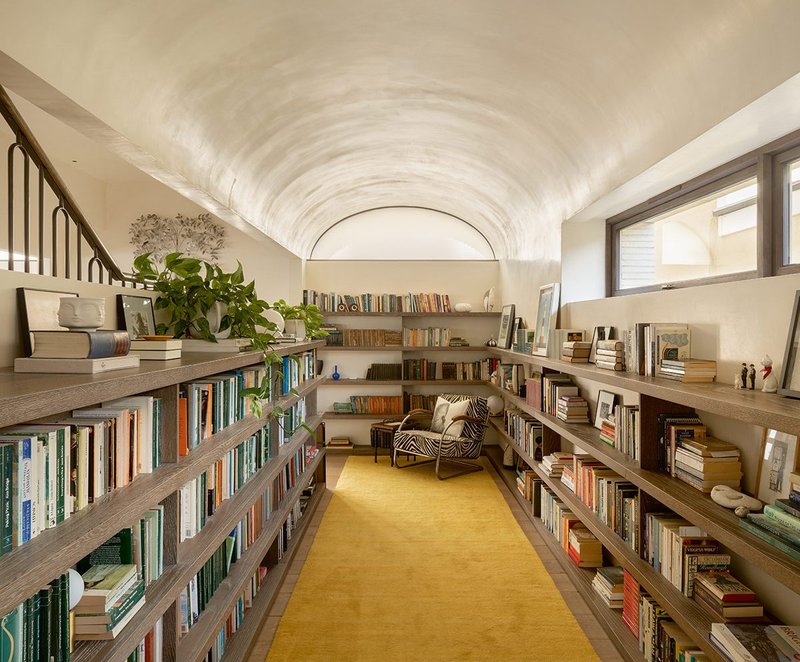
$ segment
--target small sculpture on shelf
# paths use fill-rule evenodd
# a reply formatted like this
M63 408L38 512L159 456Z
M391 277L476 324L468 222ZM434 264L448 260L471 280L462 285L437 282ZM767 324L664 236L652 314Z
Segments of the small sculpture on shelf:
M742 362L740 371L736 375L734 379L734 389L736 390L745 389L747 385L747 364L744 362Z
M756 370L754 364L750 362L748 371L749 387L750 390L755 390Z
M497 347L497 342L494 337L495 336L491 336L489 340L486 342L486 346L489 347Z
M712 500L716 503L726 508L735 510L736 515L740 517L745 517L749 512L761 510L762 506L761 501L736 490L728 486L722 485L718 485L713 487L710 495Z
M59 325L73 331L94 331L102 326L105 320L105 299L101 298L61 297L58 312L58 319Z
M492 312L494 308L496 302L496 298L495 291L494 287L491 287L485 292L483 300L485 312Z
M334 365L334 370L331 376L335 380L339 380L340 378L340 374L338 371L338 365Z
M766 393L776 393L778 389L778 381L776 376L772 369L773 362L770 356L767 353L761 361L763 367L761 371L762 372L763 382L762 391Z

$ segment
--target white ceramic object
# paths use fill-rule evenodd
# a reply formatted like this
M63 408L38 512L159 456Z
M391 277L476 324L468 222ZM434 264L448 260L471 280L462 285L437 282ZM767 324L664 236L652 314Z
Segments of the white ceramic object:
M742 506L750 511L757 511L762 508L762 504L759 500L742 493L730 487L722 485L713 486L710 496L714 502L726 508L735 509Z
M503 411L504 407L504 401L500 396L496 395L492 395L487 398L487 405L491 416L499 415Z
M490 287L487 291L484 296L484 308L486 312L492 312L495 306L496 302L496 296L494 287Z
M206 314L206 318L208 322L210 332L218 339L226 339L230 334L230 327L221 332L219 330L222 323L222 319L227 311L227 306L219 302L215 302ZM198 330L193 326L189 330L191 336L198 339L203 338Z
M58 324L73 331L93 331L101 327L105 320L105 299L99 298L65 297L60 299L60 304L58 312Z
M302 320L292 319L290 320L285 320L285 333L293 336L299 340L304 339L306 335L305 322Z
M472 305L468 303L456 303L453 309L457 312L472 312Z
M285 326L285 321L283 317L277 310L273 309L269 309L263 313L264 318L276 325L274 332L278 334L283 333Z
M68 576L69 590L69 609L71 610L76 607L78 603L83 596L85 589L85 583L80 574L74 569L70 568L67 572Z
M772 368L773 362L771 358L767 353L762 360L761 363L764 367L762 371L764 374L764 380L762 388L762 392L771 393L776 393L778 389L778 382L777 377Z

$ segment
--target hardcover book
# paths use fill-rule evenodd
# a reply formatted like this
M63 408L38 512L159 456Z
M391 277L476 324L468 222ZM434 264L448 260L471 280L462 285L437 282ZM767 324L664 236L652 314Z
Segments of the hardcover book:
M92 332L82 331L31 331L35 347L30 357L45 359L93 359L127 355L130 348L131 342L127 331L97 330Z
M55 359L33 358L16 358L14 364L14 372L25 373L55 373L92 374L128 368L135 368L139 366L139 357L132 355L104 358L94 358L72 359L67 358Z

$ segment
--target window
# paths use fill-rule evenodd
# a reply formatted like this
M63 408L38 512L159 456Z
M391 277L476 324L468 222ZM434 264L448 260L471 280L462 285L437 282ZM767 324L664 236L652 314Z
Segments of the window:
M782 246L780 266L800 265L800 158L796 150L792 150L776 159L775 178L778 184L778 195L776 207L779 211L782 230Z
M614 291L620 292L666 286L692 281L715 279L733 274L752 272L757 269L757 182L754 176L740 177L749 174L749 168L732 184L728 178L657 205L625 222L620 222L615 228L617 276Z
M386 207L362 212L343 219L322 234L311 251L310 259L347 260L496 260L494 251L484 235L471 225L458 217L431 209L416 207Z

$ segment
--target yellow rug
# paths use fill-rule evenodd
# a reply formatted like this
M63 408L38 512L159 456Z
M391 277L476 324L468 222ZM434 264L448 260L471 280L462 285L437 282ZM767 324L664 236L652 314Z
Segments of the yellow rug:
M435 477L432 465L401 470L390 467L386 456L376 465L371 457L349 457L274 638L268 661L405 661L478 660L593 661L597 657L489 474L490 469L442 482Z

